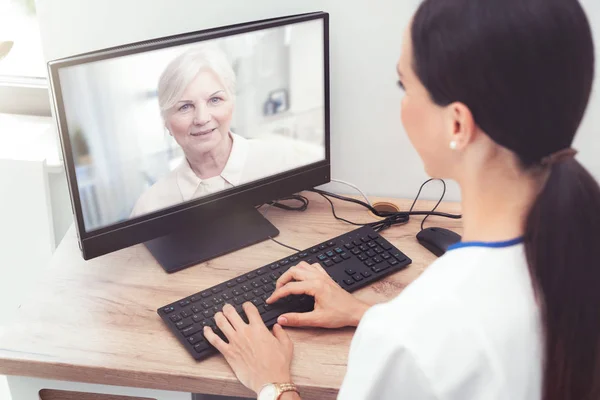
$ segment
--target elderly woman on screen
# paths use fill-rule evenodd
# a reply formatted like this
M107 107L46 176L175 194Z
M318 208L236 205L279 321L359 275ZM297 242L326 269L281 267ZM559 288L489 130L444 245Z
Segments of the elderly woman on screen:
M233 133L230 128L235 105L236 76L226 56L218 47L211 45L201 45L184 52L170 63L160 77L158 88L158 100L165 126L184 152L185 158L177 168L165 177L159 180L139 198L131 215L137 216L230 188L287 170L324 159L324 153L318 155L294 154L297 145L277 141L249 140Z

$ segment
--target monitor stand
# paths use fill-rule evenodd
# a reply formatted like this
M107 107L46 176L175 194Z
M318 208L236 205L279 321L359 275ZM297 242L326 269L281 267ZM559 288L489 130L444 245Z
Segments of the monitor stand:
M166 272L171 273L260 242L278 235L279 232L256 208L249 210L236 211L210 221L204 221L192 229L182 230L148 241L144 243L149 250Z

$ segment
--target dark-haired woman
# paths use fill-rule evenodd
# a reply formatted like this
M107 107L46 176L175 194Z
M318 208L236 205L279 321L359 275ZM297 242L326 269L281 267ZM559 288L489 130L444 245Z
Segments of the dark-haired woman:
M339 399L408 400L538 400L600 400L600 187L574 157L572 142L587 107L594 74L594 51L589 23L578 0L424 0L406 32L398 66L399 84L404 91L401 115L405 130L431 176L456 180L461 187L465 240L446 253L394 300L370 308L336 286L319 265L300 264L283 274L269 303L290 294L306 293L315 297L315 310L309 313L282 315L270 334L253 304L243 305L250 324L246 324L229 305L215 317L218 326L228 339L228 344L206 327L205 336L225 357L242 383L257 393L260 400L298 399L290 371L292 344L281 326L316 326L332 328L359 325L350 349L347 373L339 394Z

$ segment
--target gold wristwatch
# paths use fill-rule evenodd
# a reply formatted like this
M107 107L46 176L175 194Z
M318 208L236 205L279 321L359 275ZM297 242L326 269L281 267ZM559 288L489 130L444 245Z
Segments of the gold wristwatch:
M263 386L258 395L257 400L278 400L283 393L291 391L299 392L295 384L291 383L273 383L271 384L267 384Z

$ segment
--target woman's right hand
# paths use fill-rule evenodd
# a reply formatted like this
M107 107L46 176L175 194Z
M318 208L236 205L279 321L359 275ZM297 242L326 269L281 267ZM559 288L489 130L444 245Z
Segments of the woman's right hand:
M304 261L284 273L277 281L276 289L266 303L271 304L282 298L291 295L299 295L306 294L314 297L315 303L313 311L304 313L292 313L282 314L277 321L281 326L304 326L330 328L338 328L348 326L357 326L361 318L370 306L357 299L338 285L318 263L310 265Z

